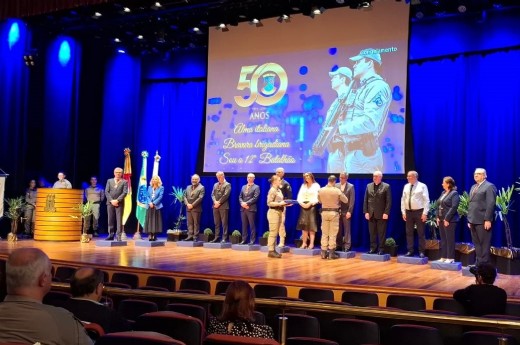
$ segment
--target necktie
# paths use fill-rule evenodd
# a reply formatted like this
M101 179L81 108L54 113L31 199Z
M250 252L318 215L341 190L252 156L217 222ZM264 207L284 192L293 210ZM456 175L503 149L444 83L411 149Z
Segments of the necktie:
M471 192L471 197L473 197L476 193L480 185L481 184L477 184L473 189L472 194Z
M247 192L248 194L250 187L249 183L246 187L246 194Z
M409 210L412 210L411 202L412 198L412 194L413 186L415 185L411 184L410 185L409 197L408 204Z

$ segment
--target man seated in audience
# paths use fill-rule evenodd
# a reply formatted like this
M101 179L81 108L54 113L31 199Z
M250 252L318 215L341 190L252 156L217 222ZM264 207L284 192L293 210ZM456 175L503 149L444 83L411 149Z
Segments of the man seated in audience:
M453 298L462 304L465 308L468 314L474 316L480 316L492 314L505 314L505 310L507 301L507 293L501 288L493 285L497 275L496 269L493 265L486 263L483 263L471 268L470 272L474 274L476 278L476 284L473 284L463 289L458 290L453 293Z
M77 270L73 276L70 283L71 291L73 297L66 302L63 307L70 311L79 319L83 321L95 323L100 325L104 329L105 333L125 331L130 330L129 322L125 319L116 311L100 303L102 296L104 275L99 269L89 267L85 267Z
M18 248L11 253L7 261L6 266L7 295L0 305L0 342L17 342L34 344L38 342L48 345L92 345L92 341L88 336L81 322L65 309L42 304L43 297L50 291L52 279L51 269L52 265L47 255L38 248Z

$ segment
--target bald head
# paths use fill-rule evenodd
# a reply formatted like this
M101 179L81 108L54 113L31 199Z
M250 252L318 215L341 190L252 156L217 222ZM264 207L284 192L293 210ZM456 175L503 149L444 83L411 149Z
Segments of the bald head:
M71 291L73 297L77 297L88 298L94 300L99 301L101 298L103 287L104 277L102 272L98 269L90 267L84 267L78 269L73 276L70 283Z
M51 263L48 257L42 250L35 248L18 248L11 253L6 264L6 276L7 290L8 294L25 296L41 300L46 293L50 290L50 285L52 281L51 270Z

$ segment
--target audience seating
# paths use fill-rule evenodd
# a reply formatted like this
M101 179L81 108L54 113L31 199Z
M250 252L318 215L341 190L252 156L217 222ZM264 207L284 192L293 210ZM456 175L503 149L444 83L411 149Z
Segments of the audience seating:
M452 298L438 298L434 300L433 305L433 310L443 310L453 312L459 315L466 315L466 312L464 306L454 299Z
M176 285L175 279L171 277L163 276L152 275L147 278L146 286L160 287L172 292L175 291Z
M60 291L50 290L44 297L42 301L43 304L51 305L55 306L60 307L68 300L72 297L71 293L63 291Z
M231 281L218 281L215 288L215 295L225 295L226 292L228 287L231 283Z
M137 288L139 285L139 278L136 274L130 273L120 272L113 273L110 283L118 283L127 284L133 289Z
M199 319L193 317L170 311L159 311L145 314L138 317L135 324L134 329L138 331L152 331L161 333L183 342L187 345L201 345L205 335L205 329L202 323Z
M396 308L409 311L417 311L426 309L426 304L424 298L419 296L397 295L392 294L387 297L386 307L392 308Z
M209 334L205 339L203 343L205 345L219 345L223 344L228 345L279 345L279 343L273 339L257 338L246 337L226 335L216 334Z
M349 291L345 291L342 295L342 301L350 304L354 306L364 307L379 306L379 301L377 293L365 292Z
M338 343L337 342L325 339L318 338L304 337L292 337L287 339L285 344L288 345L338 345Z
M334 295L333 291L329 289L309 288L301 288L298 297L304 301L307 302L331 301L334 301Z
M340 345L350 345L373 344L380 344L380 332L378 324L374 322L365 320L344 318L339 318L332 321L332 332L333 336L331 339L335 341Z
M262 312L258 311L254 311L253 314L254 320L255 318L255 323L262 325L265 325L266 323L266 318L264 314Z
M119 303L118 312L125 318L131 321L135 321L140 315L151 312L158 312L158 307L156 303L150 301L135 299L124 299Z
M89 322L82 321L82 323L87 333L92 340L95 341L100 337L104 335L105 333L104 329L98 324Z
M166 306L166 310L175 312L194 317L200 320L205 327L207 323L207 310L203 307L194 304L180 303L171 303Z
M408 324L398 324L400 325L395 325L390 328L388 345L443 345L443 341L438 329L433 327ZM463 343L466 344L476 345L471 343Z
M258 284L254 286L255 297L258 298L264 298L283 297L287 297L287 289L286 287L281 285L267 284Z
M511 335L502 333L485 331L471 331L463 334L462 336L462 340L461 344L476 345L495 345L499 344L499 338L507 338L507 345L517 345L518 343L515 338Z
M287 313L283 315L287 318L286 323L286 338L297 337L303 337L320 338L320 327L318 319L315 317L307 315L290 313ZM281 321L282 314L278 314L276 319L279 322L275 322L273 329L276 335L280 336L280 334L282 319Z
M201 279L189 278L184 278L183 280L182 278L180 285L179 290L195 290L202 291L208 294L212 293L211 292L211 286L209 281Z
M184 342L176 340L166 335L155 332L146 332L148 331L141 332L131 331L129 332L124 332L108 333L101 337L96 341L96 345L165 345L186 345Z
M520 316L520 303L508 302L506 305L506 314L516 316Z
M107 287L111 287L123 289L132 289L131 285L123 283L110 282L106 282L103 284Z
M319 321L320 325L320 334L321 338L328 339L333 339L334 332L332 329L332 320L339 318L347 318L350 316L336 312L316 311L310 311L306 314L316 317ZM350 304L344 302L332 301L319 301L319 303L332 305L345 306L350 306Z
M63 266L59 266L56 270L54 274L54 278L58 279L59 282L69 282L72 277L76 271L78 269L74 267Z

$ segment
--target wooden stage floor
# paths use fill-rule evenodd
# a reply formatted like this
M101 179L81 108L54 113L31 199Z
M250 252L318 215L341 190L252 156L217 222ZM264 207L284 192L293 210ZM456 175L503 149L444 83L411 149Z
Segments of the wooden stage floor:
M210 279L241 279L253 282L266 282L297 286L325 287L335 289L363 288L369 290L389 289L435 295L447 295L474 282L474 278L462 276L461 272L442 271L432 269L427 265L412 265L397 263L395 257L385 263L364 261L359 258L360 253L353 259L323 260L318 256L301 256L287 253L280 259L269 259L266 253L237 251L229 249L214 249L177 247L176 242L166 242L166 246L152 248L136 247L133 240L128 240L128 247L97 247L94 242L87 243L71 242L47 242L28 240L21 240L14 244L3 240L0 243L0 256L4 257L16 247L38 247L45 251L52 260L78 265L92 265L122 267L129 267L135 270L143 269ZM496 284L506 290L510 298L520 300L520 276L511 276L499 274Z

